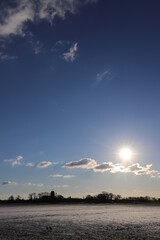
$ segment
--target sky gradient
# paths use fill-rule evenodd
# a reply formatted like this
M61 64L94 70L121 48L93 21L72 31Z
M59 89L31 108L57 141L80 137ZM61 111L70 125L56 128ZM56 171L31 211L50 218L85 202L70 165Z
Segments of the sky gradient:
M55 191L66 196L85 196L89 194L96 194L102 191L112 192L124 196L143 196L147 195L160 197L160 152L159 148L160 136L160 110L159 106L160 98L160 43L160 1L119 0L66 0L58 1L54 0L38 1L25 0L19 1L1 0L0 5L1 10L0 17L0 140L0 199L6 198L12 194L27 197L29 193L34 192ZM120 149L126 145L134 152L131 161L123 162L118 153Z

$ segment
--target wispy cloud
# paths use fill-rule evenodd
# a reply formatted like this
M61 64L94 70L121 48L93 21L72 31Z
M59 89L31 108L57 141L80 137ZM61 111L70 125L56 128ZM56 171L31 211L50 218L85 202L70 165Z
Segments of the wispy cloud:
M46 168L53 165L53 163L49 161L44 161L40 162L37 166L39 168Z
M4 162L9 163L11 163L12 167L14 167L18 165L21 165L21 160L22 162L23 158L22 156L18 156L14 159L5 159Z
M3 52L0 52L0 61L3 61L14 60L18 58L15 56L9 55Z
M95 166L93 170L96 172L103 172L108 171L112 173L119 172L123 170L124 168L124 166L120 164L114 164L111 162L103 162L105 163L97 164L97 166Z
M5 10L4 8L3 11L0 12L3 14L3 21L0 25L0 35L4 37L5 37L11 34L18 35L24 35L24 25L28 20L33 21L34 19L34 15L33 6L31 3L31 1L23 0L21 1L14 1L15 4L13 4L14 7L9 6L5 6Z
M55 175L50 175L50 177L56 178L60 178L64 176L60 174L53 174Z
M36 55L40 54L40 53L42 49L42 43L41 45L40 41L33 42L32 40L32 44L33 50L35 54Z
M78 43L74 43L70 48L68 52L63 53L63 59L67 61L68 62L73 62L75 60L78 49Z
M37 5L37 1L27 0L20 0L22 1L12 0L13 4L8 4L7 6L7 2L4 6L4 9L1 9L1 15L3 16L3 20L0 24L0 36L5 37L6 37L12 34L13 35L20 35L24 36L25 34L26 24L29 22L33 22L31 23L37 22L41 20L45 20L49 22L52 24L55 17L59 17L60 18L65 19L66 13L68 13L75 14L81 6L93 2L97 2L94 0L75 0L64 0L60 1L54 0L39 0Z
M54 175L50 175L50 177L57 178L66 178L67 179L76 177L73 175L64 175L60 174L56 174Z
M35 164L32 162L28 162L28 164L27 162L25 166L30 167L34 167Z
M15 186L19 184L16 182L9 181L5 181L1 183L3 184L1 185L4 185Z
M112 73L110 68L107 68L107 69L100 73L97 73L96 80L97 78L97 83L99 83L103 81L104 80L110 80L112 77Z
M28 183L21 184L19 185L25 186L32 187L32 186L35 187L42 187L45 185L41 183L36 183L26 182ZM9 181L6 181L2 182L2 185L15 186L20 184L17 183L18 182Z
M51 50L53 52L59 51L59 50L63 49L64 51L64 47L67 47L65 46L70 44L70 41L66 40L58 40L54 45Z
M67 179L76 177L73 175L64 175L63 178Z
M54 188L65 188L69 187L69 185L53 185Z
M97 164L95 160L90 158L84 158L76 161L72 161L67 163L62 167L67 168L82 168L89 169L94 168Z
M156 176L154 175L149 176L152 178L156 178Z
M43 187L45 185L41 183L35 183L27 182L29 183L24 183L23 186L24 186L33 187L31 186L36 187Z

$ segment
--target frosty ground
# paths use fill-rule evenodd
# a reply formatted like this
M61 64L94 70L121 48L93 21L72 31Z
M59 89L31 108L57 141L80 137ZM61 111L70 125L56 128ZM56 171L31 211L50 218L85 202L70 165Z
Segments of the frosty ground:
M65 240L72 239L96 239L94 240L103 239L160 239L159 235L160 231L160 207L156 206L126 205L112 205L81 204L77 205L51 205L29 206L0 206L0 240L38 240L67 239Z

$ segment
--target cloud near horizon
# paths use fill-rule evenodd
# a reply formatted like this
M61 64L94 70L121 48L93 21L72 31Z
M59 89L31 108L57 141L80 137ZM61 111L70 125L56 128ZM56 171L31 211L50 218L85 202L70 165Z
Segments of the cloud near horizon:
M78 168L91 169L95 172L99 172L102 173L106 172L115 173L121 172L122 173L132 173L136 175L150 175L151 178L157 177L152 175L154 174L160 174L160 171L154 170L151 169L152 165L153 164L148 164L145 166L144 167L137 163L128 166L121 164L123 163L118 163L114 164L113 162L104 162L100 164L99 164L93 159L89 158L85 158L77 161L74 161L66 163L63 167L66 168Z
M53 174L55 175L50 175L50 177L57 178L66 178L67 179L76 177L73 175L67 175L57 174Z
M15 166L21 165L21 160L22 162L23 158L22 156L18 156L14 159L5 159L4 162L9 163L11 163L12 167L16 167Z
M53 185L54 188L65 188L69 187L69 185Z
M32 162L28 162L28 164L27 162L25 166L30 167L34 167L36 165Z
M101 164L99 164L93 169L95 173L96 172L104 172L108 171L112 173L118 173L116 172L127 173L134 173L136 175L141 175L143 174L150 175L159 171L155 170L151 170L152 164L149 164L144 167L140 166L139 162L126 167L122 164L115 164L111 162L105 162Z
M13 0L11 5L6 3L2 4L1 5L1 11L0 32L0 36L5 38L11 35L18 35L25 36L26 23L30 22L35 23L45 20L52 24L55 17L58 17L62 19L65 19L66 15L66 13L75 14L76 14L81 7L89 3L95 3L98 1L96 0L64 0L60 1L54 0L38 0L40 1L24 0L19 1L17 0Z
M104 172L108 171L112 173L121 172L123 171L124 167L123 165L119 164L115 164L111 162L103 162L105 163L97 164L93 170L95 171L93 172Z
M35 183L27 182L29 183L24 183L23 186L28 186L31 187L29 186L38 187L43 187L45 185L41 183Z
M19 184L16 182L9 181L5 181L1 183L3 184L2 185L14 186L19 185L31 187L31 186L36 187L42 187L45 185L41 183L34 183L28 182L23 184Z
M76 161L72 161L67 163L62 167L65 168L79 168L90 169L94 168L97 164L95 160L90 158L84 158Z
M137 175L140 175L145 174L150 175L154 173L156 173L159 171L155 170L151 170L152 164L149 164L144 167L140 166L140 164L138 163L136 163L132 165L127 168L127 172L132 172Z
M6 181L2 182L2 185L15 186L19 184L16 182L9 181Z
M53 163L49 161L44 161L40 162L37 166L39 168L46 168L52 165L53 165Z

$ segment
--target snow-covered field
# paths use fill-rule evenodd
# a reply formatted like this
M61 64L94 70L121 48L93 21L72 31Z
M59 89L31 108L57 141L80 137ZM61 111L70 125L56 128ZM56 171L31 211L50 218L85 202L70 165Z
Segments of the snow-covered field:
M160 239L160 207L156 206L124 205L105 205L84 204L80 205L52 205L30 206L0 206L0 240L52 240L63 239L75 240L79 239L81 240L89 239L94 240L107 239Z

